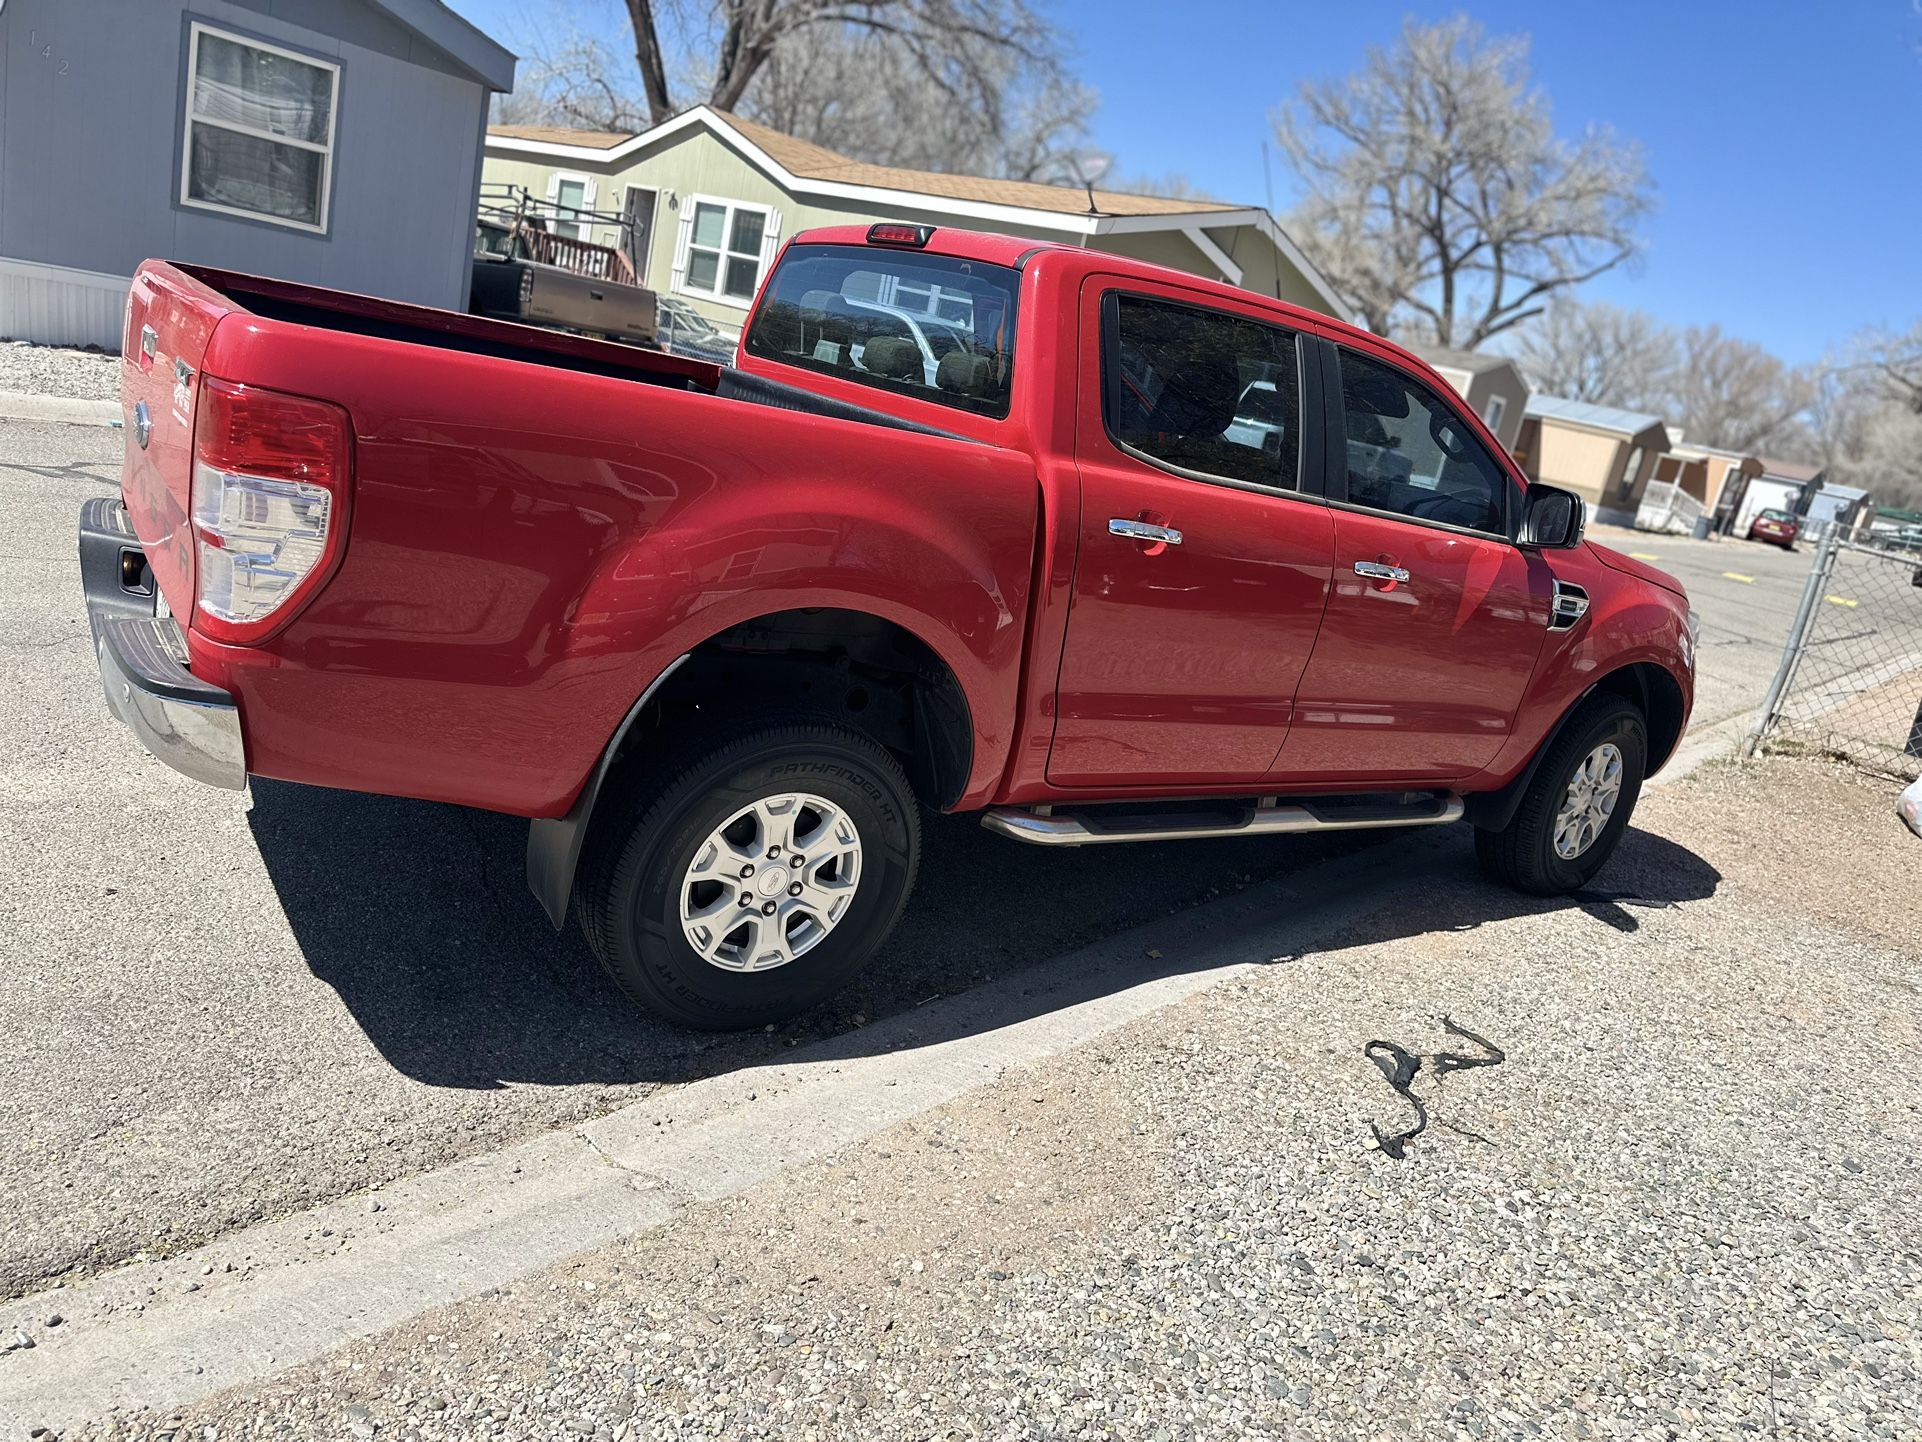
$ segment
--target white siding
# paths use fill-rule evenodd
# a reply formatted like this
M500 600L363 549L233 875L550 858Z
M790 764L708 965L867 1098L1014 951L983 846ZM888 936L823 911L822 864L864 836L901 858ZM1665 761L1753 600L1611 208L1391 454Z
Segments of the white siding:
M129 277L0 258L0 339L25 339L44 344L95 345L108 350L119 349Z

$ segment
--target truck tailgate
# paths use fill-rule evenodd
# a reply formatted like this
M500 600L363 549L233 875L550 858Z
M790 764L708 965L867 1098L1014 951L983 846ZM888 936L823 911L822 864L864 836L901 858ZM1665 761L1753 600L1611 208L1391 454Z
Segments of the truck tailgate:
M142 265L130 288L121 371L121 389L126 455L122 473L122 497L133 529L145 550L158 587L171 609L185 620L190 618L195 594L195 552L190 520L194 409L200 365L216 324L238 307L208 287L176 270Z

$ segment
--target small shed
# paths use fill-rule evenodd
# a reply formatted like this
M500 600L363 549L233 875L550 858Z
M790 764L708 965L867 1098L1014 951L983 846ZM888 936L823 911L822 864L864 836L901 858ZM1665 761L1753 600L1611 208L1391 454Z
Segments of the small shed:
M1631 525L1646 485L1654 473L1657 458L1670 449L1670 433L1661 418L1654 415L1539 394L1526 401L1524 424L1514 454L1529 478L1582 494L1596 518L1619 525Z
M1513 360L1505 356L1415 344L1409 348L1429 363L1469 404L1507 450L1513 453L1519 438L1530 388L1520 368Z
M0 337L118 348L129 280L145 257L175 258L456 309L465 309L486 114L493 93L512 90L515 56L435 0L0 0Z

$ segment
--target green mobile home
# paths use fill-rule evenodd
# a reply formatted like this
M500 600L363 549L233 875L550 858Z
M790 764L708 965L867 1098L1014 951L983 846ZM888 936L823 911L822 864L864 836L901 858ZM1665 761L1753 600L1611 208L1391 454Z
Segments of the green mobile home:
M702 105L638 135L516 125L491 127L486 137L483 184L519 186L553 209L551 222L568 234L627 249L644 284L685 299L722 327L738 329L765 269L785 236L817 226L897 220L994 231L1074 243L1165 264L1339 316L1348 315L1331 289L1263 208L902 169L865 163ZM578 209L625 216L625 226L596 225L573 213Z

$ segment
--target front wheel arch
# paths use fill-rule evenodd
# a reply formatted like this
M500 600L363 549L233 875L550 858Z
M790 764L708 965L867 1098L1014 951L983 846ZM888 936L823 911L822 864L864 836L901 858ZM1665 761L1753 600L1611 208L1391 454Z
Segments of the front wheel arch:
M1466 818L1479 829L1500 830L1510 823L1541 763L1571 720L1591 697L1599 693L1616 694L1640 709L1648 740L1646 776L1654 776L1671 758L1681 738L1684 720L1683 694L1679 683L1658 663L1643 661L1622 666L1597 679L1574 698L1539 743L1519 773L1505 785L1493 791L1468 794L1463 798Z

